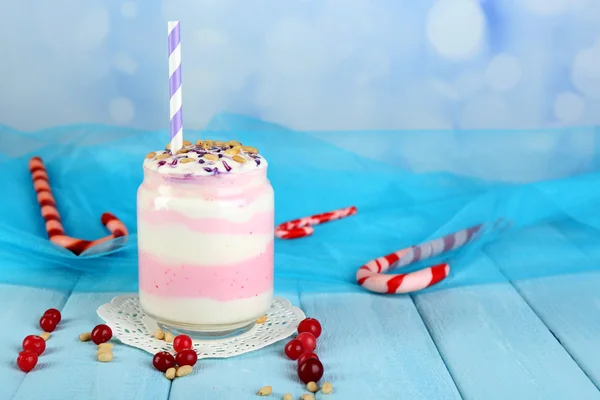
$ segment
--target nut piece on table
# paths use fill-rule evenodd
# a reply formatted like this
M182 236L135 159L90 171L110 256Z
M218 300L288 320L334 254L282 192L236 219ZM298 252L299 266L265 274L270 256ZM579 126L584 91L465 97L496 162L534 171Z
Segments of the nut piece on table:
M265 387L260 388L257 393L260 396L268 396L272 394L272 386L263 386Z
M257 319L256 322L258 324L262 324L266 322L267 320L267 315L263 315L263 316Z
M170 332L167 332L166 331L164 340L168 343L172 343L174 340L175 336Z
M111 362L113 359L113 353L109 351L101 351L103 352L99 352L97 356L97 360L101 362Z
M165 377L170 380L173 380L176 376L176 369L172 367L172 368L167 369L167 370L165 373Z
M301 400L315 400L314 395L312 394L303 394L301 398Z
M176 376L178 377L182 377L190 374L193 370L192 366L187 365L179 367L176 371Z
M98 345L98 349L106 349L110 350L115 346L113 345L115 344L106 342Z
M49 332L44 332L39 335L41 337L46 341L49 340L49 339L51 335Z
M286 393L285 395L284 393L283 400L293 400L293 397L291 393Z
M91 332L86 332L79 335L79 340L82 342L86 342L91 340Z
M318 391L318 387L316 383L312 381L307 384L307 388L310 392L314 393Z
M163 331L160 328L156 330L154 334L154 337L159 340L164 340L165 338L165 332Z
M328 382L326 382L322 385L321 392L324 394L328 394L332 393L333 389L332 384Z

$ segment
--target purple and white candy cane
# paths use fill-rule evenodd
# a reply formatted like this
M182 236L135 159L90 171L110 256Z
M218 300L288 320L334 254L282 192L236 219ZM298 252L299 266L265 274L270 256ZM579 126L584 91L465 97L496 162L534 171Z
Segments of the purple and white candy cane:
M170 133L171 137L170 146L171 153L175 154L178 151L183 147L182 105L182 85L181 62L181 48L180 25L179 21L168 21L168 41L169 63L169 83L170 105Z
M356 278L359 285L372 292L392 294L397 293L407 293L421 290L438 283L443 280L449 275L450 267L447 263L443 263L406 274L384 274L389 270L406 266L419 261L436 256L445 252L451 251L463 246L477 238L484 225L477 225L424 243L406 248L368 262L357 270Z

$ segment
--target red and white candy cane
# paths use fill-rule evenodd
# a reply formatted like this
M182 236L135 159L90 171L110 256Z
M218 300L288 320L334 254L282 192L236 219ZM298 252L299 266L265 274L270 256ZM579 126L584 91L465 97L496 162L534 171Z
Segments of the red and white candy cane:
M50 241L55 244L65 248L78 255L94 246L116 238L128 235L127 227L116 217L109 213L102 214L101 221L111 233L111 235L92 241L74 238L66 235L61 220L50 186L47 171L40 157L33 157L29 163L29 169L32 176L33 184L41 210L41 214L46 222L46 230Z
M357 208L354 206L349 207L314 215L286 222L279 225L275 228L275 237L282 239L294 239L309 236L313 234L314 230L313 226L331 221L338 220L353 215L357 213Z
M389 270L402 267L458 248L463 246L476 238L484 225L477 225L422 244L409 247L370 261L357 270L356 278L359 285L372 292L391 294L398 293L407 293L421 290L436 284L445 279L449 275L450 266L444 263L429 267L413 272L405 274L384 274Z

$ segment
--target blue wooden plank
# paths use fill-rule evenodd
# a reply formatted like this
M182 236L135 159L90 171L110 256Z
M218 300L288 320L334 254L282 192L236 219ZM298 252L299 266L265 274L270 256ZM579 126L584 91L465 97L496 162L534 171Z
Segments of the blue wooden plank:
M335 398L352 399L460 399L460 395L424 324L409 296L383 296L366 293L334 294L302 293L301 303L307 314L320 320L323 327L323 333L318 342L318 353L326 369L323 381L330 381L334 385ZM291 376L295 393L301 393L302 385ZM317 398L326 399L330 397L321 395Z
M48 342L47 352L43 357L42 365L25 376L14 397L16 399L32 399L36 398L48 400L58 399L167 399L170 385L169 381L160 376L153 367L151 355L138 349L116 343L113 351L115 359L109 363L102 363L95 361L97 347L92 342L82 343L77 339L80 333L92 330L94 326L102 322L96 313L96 308L109 301L117 294L113 293L78 293L76 288L74 292L68 299L62 311L64 320ZM80 281L78 285L90 286L90 282Z
M4 327L0 332L0 376L2 376L2 384L0 384L0 399L11 398L21 384L26 374L19 370L16 364L16 358L20 349L23 338L31 334L40 334L39 320L45 310L49 308L62 308L68 297L68 292L1 284L0 292L6 301L0 302L0 326ZM39 364L43 364L47 361L42 359Z
M583 275L573 275L520 282L516 284L519 291L564 347L597 387L600 387L600 321L598 317L600 309L600 273L588 273Z
M415 303L438 347L464 399L484 399L488 400L513 398L518 399L600 399L600 394L594 385L514 288L508 283L452 289L415 295ZM497 268L488 256L483 256L474 261L474 267L492 270Z
M211 359L199 360L191 375L174 380L169 399L174 400L187 400L191 398L224 399L247 399L255 397L256 393L261 387L269 385L273 387L273 398L281 398L285 392L298 392L300 386L294 378L294 362L284 357L283 348L286 342L285 340L254 352L227 359ZM297 293L284 292L276 294L288 299L295 305L299 305Z
M558 339L573 358L586 373L596 386L600 388L600 319L598 315L600 308L600 273L587 273L585 274L565 275L548 278L516 282L514 284L520 293ZM595 236L589 235L590 240L586 240L584 227L578 227L571 224L561 224L554 227L543 227L543 232L537 232L550 241L547 245L569 249L573 252L580 252L580 258L589 257L596 260L600 259L600 247L597 243ZM556 258L553 254L539 254L537 258L545 264L551 266L565 261ZM574 236L578 247L569 240ZM576 257L567 257L570 261Z

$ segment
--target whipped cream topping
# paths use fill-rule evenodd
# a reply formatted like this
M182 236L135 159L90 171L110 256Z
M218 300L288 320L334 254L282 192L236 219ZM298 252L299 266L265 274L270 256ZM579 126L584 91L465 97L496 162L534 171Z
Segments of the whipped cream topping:
M185 140L183 148L174 154L169 150L169 146L164 150L149 153L143 163L144 168L166 175L185 176L207 176L223 174L241 174L268 167L266 159L259 154L256 148L249 146L245 146L238 142L232 141L227 142L207 140L199 140L194 144Z

